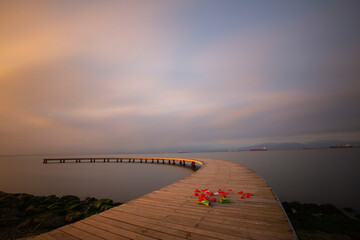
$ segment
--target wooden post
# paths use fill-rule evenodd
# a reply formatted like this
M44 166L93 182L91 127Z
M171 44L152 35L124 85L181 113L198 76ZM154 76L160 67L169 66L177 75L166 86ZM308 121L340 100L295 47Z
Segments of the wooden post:
M175 164L175 160L173 160L173 164Z
M186 166L186 162L184 161L183 160L183 165Z
M140 163L142 163L142 159L140 159Z
M159 159L157 159L157 163L159 163Z
M152 159L152 163L154 163L154 159Z
M164 158L162 161L163 165L165 162Z
M145 159L145 163L147 163L147 159Z

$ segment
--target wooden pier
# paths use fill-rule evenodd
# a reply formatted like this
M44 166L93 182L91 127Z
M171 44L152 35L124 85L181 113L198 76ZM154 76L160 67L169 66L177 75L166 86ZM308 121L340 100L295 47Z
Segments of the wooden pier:
M211 239L233 239L274 240L297 239L295 234L278 200L266 182L252 170L238 163L223 160L199 159L151 158L78 158L76 159L44 159L44 163L56 162L61 163L72 162L76 163L87 162L91 163L100 162L134 162L185 165L202 165L200 169L189 176L181 180L153 192L101 213L69 225L64 226L57 229L28 239L62 239L66 240L85 239L93 240L108 239ZM217 203L209 207L196 204L197 199L194 195L194 189L208 189L216 191L220 188L226 190L230 189L235 193L228 196L234 200L226 205ZM241 199L237 191L243 191L255 195L246 199Z

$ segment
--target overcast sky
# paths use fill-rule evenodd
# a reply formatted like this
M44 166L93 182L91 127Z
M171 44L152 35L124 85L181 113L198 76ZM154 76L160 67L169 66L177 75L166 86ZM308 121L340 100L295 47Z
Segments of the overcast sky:
M153 149L163 151L201 146L232 147L271 142L304 142L323 139L360 140L360 1L353 0L293 1L186 0L142 1L4 1L0 1L0 154L141 152Z

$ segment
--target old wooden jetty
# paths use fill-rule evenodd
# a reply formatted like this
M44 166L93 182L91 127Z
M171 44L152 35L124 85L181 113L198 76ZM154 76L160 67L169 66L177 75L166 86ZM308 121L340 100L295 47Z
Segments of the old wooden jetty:
M76 163L85 162L131 162L154 163L185 165L201 165L200 169L189 176L181 180L153 192L101 213L29 239L63 239L67 240L84 239L94 240L103 239L211 239L240 239L273 240L298 239L295 234L278 200L266 182L252 170L238 163L223 160L201 159L150 158L74 158L72 159L44 159L44 163L56 162L61 163L72 162ZM194 189L209 189L217 192L220 188L226 191L232 190L233 194L228 194L233 201L227 204L216 203L209 207L196 204L197 199L194 195ZM254 194L251 198L241 199L239 191Z

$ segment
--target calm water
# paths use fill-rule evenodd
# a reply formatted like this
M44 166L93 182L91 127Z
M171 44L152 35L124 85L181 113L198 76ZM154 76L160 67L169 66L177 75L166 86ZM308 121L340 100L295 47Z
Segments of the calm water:
M120 155L124 157L129 156L137 157L144 156L202 158L224 159L241 163L254 170L268 182L281 201L291 201L295 200L303 202L326 203L331 203L341 207L350 207L360 210L360 149L323 149L319 150L289 150L258 152L251 152L247 151L237 152L162 154L142 154ZM25 192L40 195L55 194L59 196L67 194L77 195L81 197L92 196L99 198L111 198L116 201L125 202L155 190L190 175L193 171L188 168L163 164L118 163L72 164L42 164L42 158L51 156L31 156L27 157L0 157L0 190L8 192ZM105 155L109 157L116 155Z

